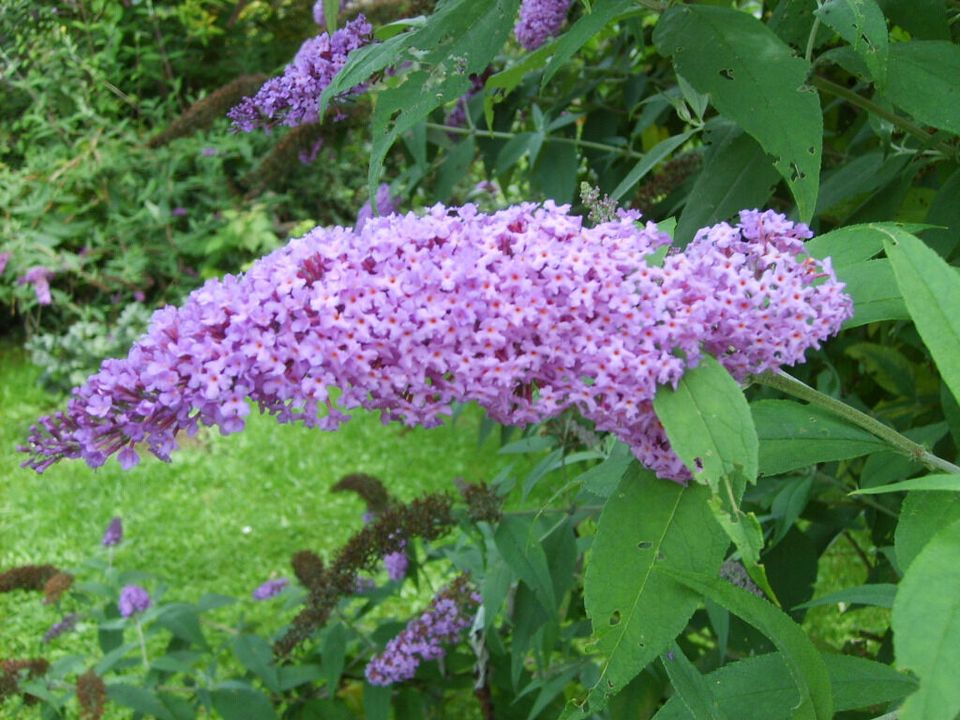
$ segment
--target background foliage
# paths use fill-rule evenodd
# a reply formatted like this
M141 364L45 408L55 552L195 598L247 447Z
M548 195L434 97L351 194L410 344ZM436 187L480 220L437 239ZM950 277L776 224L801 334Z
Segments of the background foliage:
M568 201L587 214L604 194L671 229L676 247L688 244L698 229L751 207L772 207L810 224L819 235L807 245L812 257L829 257L857 308L842 333L785 376L767 373L741 389L717 363L705 362L654 403L673 445L697 477L687 487L657 479L632 460L628 450L572 415L515 432L478 420L481 438L498 440L500 457L522 459L511 470L472 462L466 474L492 488L485 515L466 491L453 500L453 524L442 538L410 541L411 575L340 599L335 613L290 655L271 651L301 606L318 592L307 578L274 601L282 609L254 624L224 596L177 594L191 579L177 576L143 621L150 660L143 662L132 621L117 619L116 592L126 581L161 582L103 560L35 555L41 543L5 532L3 563L70 563L78 581L59 603L85 617L77 645L41 644L29 621L0 632L0 660L44 654L54 662L44 673L3 669L4 712L76 717L79 675L90 669L105 680L110 716L265 718L432 716L670 718L956 718L960 712L958 599L960 396L960 142L960 4L952 0L814 0L675 2L604 0L574 3L561 34L529 53L510 36L519 0L443 0L436 4L363 2L381 41L355 54L319 102L365 82L342 123L263 134L233 134L222 116L235 99L278 70L316 29L305 1L68 2L49 7L13 0L0 9L0 201L7 266L0 276L2 331L31 347L49 385L65 389L107 353L121 352L138 329L134 299L149 307L176 300L206 277L234 271L315 223L353 223L358 205L386 180L404 208L476 200L487 209L520 199ZM469 572L483 600L469 639L407 683L383 690L363 681L362 666L458 572ZM232 446L239 460L310 453L300 441L255 435L259 443ZM45 307L19 278L36 265L52 269L53 302ZM423 491L449 486L455 470L440 462L449 445L421 460L440 476ZM329 564L346 533L332 533L313 547ZM448 120L455 102L479 84L462 125ZM13 414L11 393L3 407L21 438L33 413ZM295 160L322 133L325 146L312 164ZM172 466L177 482L195 482L187 467ZM140 569L187 574L188 564ZM477 433L469 422L450 432Z

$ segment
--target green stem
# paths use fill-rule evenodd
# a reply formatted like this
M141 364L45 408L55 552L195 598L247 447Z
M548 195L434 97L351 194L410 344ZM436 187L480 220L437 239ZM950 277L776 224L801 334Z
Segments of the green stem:
M907 119L881 106L851 90L817 75L810 77L810 83L821 90L844 100L887 121L926 144L930 142L931 136L926 130ZM957 153L954 148L944 143L939 143L935 146L948 157L952 157Z
M145 670L149 670L149 662L143 633L141 623L139 618L136 618L135 624L140 645L142 659L143 665Z
M816 15L809 34L805 54L805 59L808 63L812 62L812 56L815 44L815 40L820 26L820 19L819 15Z
M927 449L872 417L842 402L820 392L780 370L752 376L752 380L756 383L777 389L784 393L826 409L835 415L860 427L888 443L898 451L925 465L929 468L943 472L960 474L960 467L931 453Z
M544 141L569 144L581 147L616 153L634 159L641 159L645 155L628 148L622 148L611 145L596 142L558 136L544 137ZM469 128L457 127L436 123L426 123L426 128L447 132L452 134L465 135L494 139L503 139L510 140L517 136L517 133L487 130L476 128Z

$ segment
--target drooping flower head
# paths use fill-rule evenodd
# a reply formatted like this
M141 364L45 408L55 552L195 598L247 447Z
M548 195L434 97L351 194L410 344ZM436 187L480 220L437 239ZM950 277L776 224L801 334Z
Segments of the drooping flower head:
M281 577L276 579L270 580L263 583L253 591L252 596L255 600L262 601L269 599L276 596L285 588L289 585L289 579Z
M523 0L520 9L519 19L515 26L514 31L517 41L526 49L530 51L537 49L549 39L557 34L562 26L569 11L571 0Z
M372 33L372 26L360 15L332 34L322 33L305 41L291 63L285 69L283 75L269 79L253 97L246 97L227 114L237 128L245 133L261 127L265 129L281 124L292 127L319 121L318 102L321 94L345 64L350 53L368 43Z
M103 547L112 547L120 544L123 539L123 530L122 519L119 517L113 517L110 522L104 533L101 543Z
M100 371L74 392L65 412L41 419L31 430L25 465L40 471L62 458L82 458L95 467L116 453L125 467L139 459L133 445L143 442L162 460L177 448L176 433L215 424L224 434L243 430L249 399L280 420L333 431L358 407L381 411L383 420L430 427L439 424L453 402L477 401L497 423L538 423L574 406L601 431L609 431L628 444L637 458L665 478L684 479L690 476L671 449L651 405L659 384L673 385L709 351L738 378L800 361L806 351L836 332L853 308L830 268L805 256L803 242L810 230L772 212L744 211L737 225L720 224L700 231L689 247L648 265L649 255L670 241L653 223L638 224L635 213L589 228L565 206L522 204L485 216L472 205L370 219L361 230L320 227L255 263L246 275L208 281L179 308L162 308L125 360L106 360Z
M431 607L420 616L408 624L402 632L388 643L384 651L369 662L365 671L366 679L373 685L385 686L411 679L422 661L442 658L446 652L444 646L458 641L463 630L470 626L473 612L482 600L464 576L460 576L433 599Z
M66 615L59 621L50 627L45 633L43 637L43 642L47 643L64 634L73 630L79 619L79 615L75 613L71 613Z
M148 593L143 587L133 584L122 587L118 605L121 615L125 618L129 618L138 613L146 612L151 606L151 601Z

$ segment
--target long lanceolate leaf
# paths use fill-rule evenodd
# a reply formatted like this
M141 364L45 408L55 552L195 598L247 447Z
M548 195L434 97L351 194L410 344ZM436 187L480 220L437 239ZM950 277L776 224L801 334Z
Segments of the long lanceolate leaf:
M593 625L597 648L601 655L600 676L585 700L574 701L575 710L570 715L596 713L648 664L657 658L683 629L697 606L700 596L653 569L663 566L710 575L717 574L728 543L725 533L716 523L706 502L711 492L706 487L692 484L687 488L658 478L634 464L607 503L601 516L585 579L585 606Z
M816 206L822 150L823 121L818 96L805 85L810 64L795 56L789 47L761 22L747 13L727 8L683 5L667 11L658 22L654 34L654 41L661 52L672 57L678 73L700 92L709 94L712 103L721 114L736 122L774 158L775 167L787 183L796 201L801 219L810 220Z
M719 578L660 565L655 572L663 574L710 599L744 620L765 634L781 652L799 692L799 701L794 707L793 717L797 720L830 720L833 716L833 702L829 674L823 659L801 628L784 613L766 601Z

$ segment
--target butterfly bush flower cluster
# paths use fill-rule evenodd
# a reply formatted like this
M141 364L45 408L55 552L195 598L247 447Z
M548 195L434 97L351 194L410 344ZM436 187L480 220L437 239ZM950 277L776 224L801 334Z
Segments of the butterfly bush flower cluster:
M143 587L133 584L122 587L118 604L121 616L125 618L129 618L139 613L143 613L151 607L151 601L148 593Z
M103 547L113 547L119 545L123 539L123 530L122 519L119 517L113 517L110 522L104 533L101 543Z
M407 574L409 564L409 560L405 550L406 543L404 541L403 545L404 549L386 554L383 559L389 578L393 581L399 581L404 579Z
M419 617L409 623L403 631L388 643L383 653L374 657L366 666L365 675L370 684L384 686L407 680L413 677L422 661L439 659L445 655L444 646L458 641L463 630L470 626L474 610L481 602L480 596L474 591L465 577L461 576L438 594L433 600L430 608Z
M195 432L200 424L219 427L224 434L242 431L250 400L280 420L334 431L355 407L381 411L383 420L430 427L440 424L453 402L477 401L496 422L513 425L540 422L574 406L601 431L610 431L630 446L636 457L663 477L683 480L690 476L671 449L651 405L658 386L675 384L708 351L738 378L800 361L805 351L837 332L853 307L829 265L806 257L803 242L810 230L773 212L744 211L737 226L723 223L699 231L687 249L667 255L659 266L648 257L670 241L653 223L639 224L634 212L589 229L568 208L551 203L521 204L486 216L470 205L370 219L360 232L340 227L318 228L255 263L246 275L208 281L179 308L162 308L126 359L109 359L72 397L65 412L42 418L30 431L25 465L41 471L62 458L80 458L97 467L113 454L126 469L138 463L137 445L143 443L160 459L169 459L179 431Z
M291 127L319 121L318 100L322 92L344 66L350 53L370 42L373 27L360 15L332 34L322 33L305 41L291 63L285 69L282 75L268 80L254 96L245 98L227 114L239 131L250 132L258 128L267 129L280 123Z
M51 305L52 299L49 282L50 278L55 274L53 270L42 266L35 266L28 269L26 273L17 280L19 285L29 284L33 286L38 305Z
M284 577L266 581L254 590L252 594L253 599L260 601L267 600L276 596L286 588L289 584L289 579Z
M535 50L545 43L549 38L557 34L565 21L571 4L571 0L523 0L518 21L515 26L514 33L517 40L523 47L529 51Z

